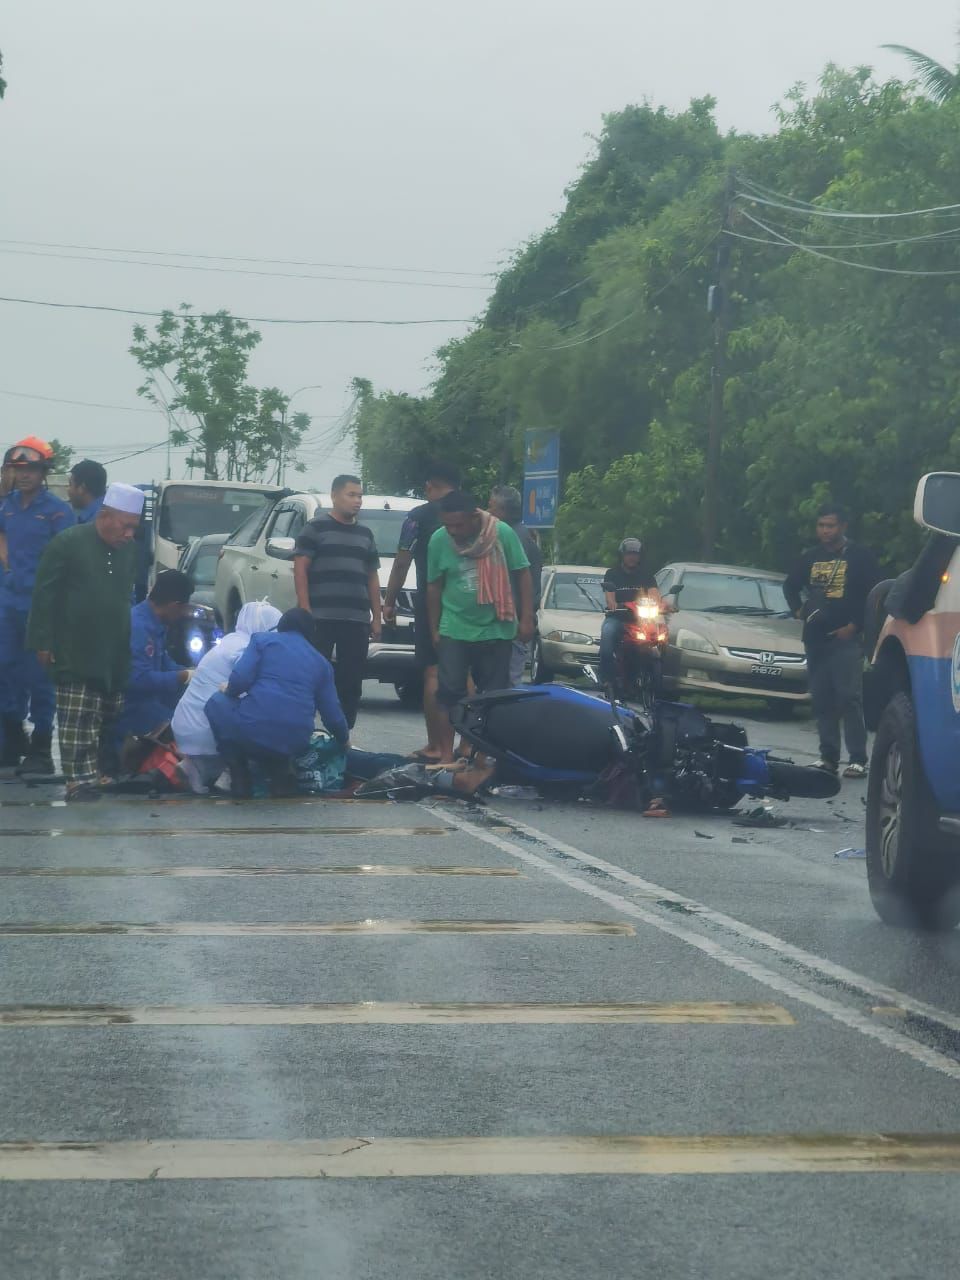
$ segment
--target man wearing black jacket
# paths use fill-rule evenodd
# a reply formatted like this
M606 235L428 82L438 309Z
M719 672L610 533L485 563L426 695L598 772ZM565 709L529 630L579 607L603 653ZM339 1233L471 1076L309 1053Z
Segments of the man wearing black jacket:
M837 774L841 750L841 722L849 758L843 777L862 778L866 775L867 743L863 712L863 654L861 637L867 596L881 575L872 552L847 540L847 513L838 505L826 504L819 509L816 529L818 545L802 554L786 578L784 590L790 608L804 623L803 634L812 704L820 738L820 767Z

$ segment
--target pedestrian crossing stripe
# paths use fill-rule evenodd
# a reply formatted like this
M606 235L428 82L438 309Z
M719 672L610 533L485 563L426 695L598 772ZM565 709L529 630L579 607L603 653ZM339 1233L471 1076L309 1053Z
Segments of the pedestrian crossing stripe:
M504 934L558 936L634 936L634 926L619 922L548 920L539 921L448 919L426 920L398 919L364 919L347 921L167 922L8 922L0 923L0 937L116 935L145 936L243 936L374 935L387 936L407 934Z
M217 878L226 877L324 875L401 877L406 876L463 876L525 878L518 869L473 866L359 864L355 865L271 866L246 866L242 865L215 867L189 866L149 866L53 867L0 868L0 877L63 877L94 878L125 877Z
M0 1142L0 1181L127 1181L273 1179L534 1176L647 1176L911 1173L960 1174L960 1134L740 1135L676 1136L634 1135L589 1136L381 1138L358 1137L306 1140L156 1140L101 1142Z
M450 827L426 826L348 826L328 827L314 826L223 826L171 828L50 828L0 828L0 838L63 838L128 839L187 838L191 839L252 836L265 837L289 836L332 837L360 836L373 837L450 836Z
M0 1028L131 1026L274 1026L476 1024L568 1025L573 1024L688 1024L794 1026L796 1021L783 1007L768 1003L700 1002L606 1002L602 1003L542 1002L471 1003L456 1002L416 1003L371 1001L355 1003L156 1005L109 1006L0 1005Z

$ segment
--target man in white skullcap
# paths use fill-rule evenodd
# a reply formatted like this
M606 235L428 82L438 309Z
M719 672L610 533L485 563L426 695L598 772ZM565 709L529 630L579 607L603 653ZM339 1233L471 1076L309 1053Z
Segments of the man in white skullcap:
M27 630L27 645L50 673L56 687L59 740L68 801L96 797L105 775L113 772L113 726L121 711L130 660L130 603L138 565L138 550L134 540L144 505L144 491L128 484L111 483L94 521L68 529L48 544L38 566Z

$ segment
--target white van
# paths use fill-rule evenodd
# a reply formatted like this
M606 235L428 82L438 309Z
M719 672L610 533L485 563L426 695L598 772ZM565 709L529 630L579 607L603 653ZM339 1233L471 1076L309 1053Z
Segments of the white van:
M256 512L263 513L284 490L278 486L255 483L205 480L199 481L168 481L144 487L147 497L144 526L150 563L147 586L152 585L158 573L178 566L182 552L193 540L212 534L230 534Z
M329 494L288 492L262 511L253 512L242 526L234 531L221 548L214 590L214 608L225 630L232 630L241 607L247 602L265 599L282 611L297 606L292 562L296 538L306 523L331 507ZM415 569L412 565L404 588L398 595L396 625L384 628L382 641L370 644L365 677L394 684L401 701L412 706L421 704L421 684L415 658L413 629L416 586ZM422 503L422 499L365 493L358 521L372 530L379 552L381 593L386 589L402 526L408 512Z

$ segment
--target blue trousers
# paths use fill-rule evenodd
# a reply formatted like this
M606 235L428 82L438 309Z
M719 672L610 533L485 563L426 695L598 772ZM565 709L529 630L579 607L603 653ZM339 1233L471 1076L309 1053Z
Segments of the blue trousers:
M611 617L606 617L602 623L599 654L599 675L601 684L605 686L614 682L615 674L615 661L617 649L622 639L624 624L621 618Z
M28 615L28 611L16 608L7 601L0 601L0 716L23 719L29 702L31 720L37 733L48 734L52 732L56 707L56 700L54 687L47 673L37 660L34 653L26 649L24 644Z
M123 712L116 723L115 736L116 747L120 747L127 735L145 735L165 722L170 720L176 707L176 699L166 701L160 698L126 700Z

